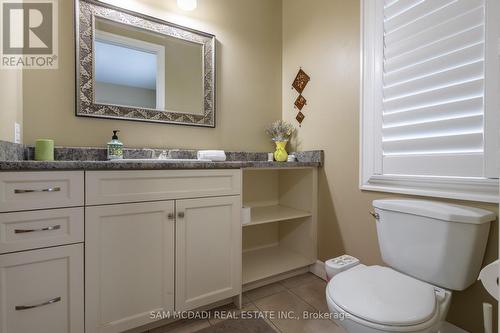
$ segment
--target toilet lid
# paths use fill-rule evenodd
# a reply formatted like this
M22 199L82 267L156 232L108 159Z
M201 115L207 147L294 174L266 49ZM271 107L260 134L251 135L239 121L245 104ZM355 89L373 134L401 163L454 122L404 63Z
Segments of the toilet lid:
M430 285L385 267L375 266L367 266L365 267L358 267L341 273L334 276L328 287L329 296L337 305L350 314L368 321L383 325L400 326L415 325L429 320L436 311L436 298L434 288Z

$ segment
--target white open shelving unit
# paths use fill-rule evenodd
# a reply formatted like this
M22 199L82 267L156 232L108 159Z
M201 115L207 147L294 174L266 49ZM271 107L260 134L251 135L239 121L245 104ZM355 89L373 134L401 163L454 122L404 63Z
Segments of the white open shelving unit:
M314 264L317 258L317 168L280 168L276 169L243 169L243 205L251 208L251 223L243 225L243 284L248 285Z
M246 227L254 225L277 222L295 219L301 218L308 217L312 216L312 213L307 211L297 209L279 205L271 205L273 206L253 207L251 211L251 222L242 226Z

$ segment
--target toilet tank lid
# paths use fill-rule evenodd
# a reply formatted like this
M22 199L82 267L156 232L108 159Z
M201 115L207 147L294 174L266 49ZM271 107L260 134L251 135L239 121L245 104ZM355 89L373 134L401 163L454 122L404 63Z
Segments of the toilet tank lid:
M426 200L402 199L382 199L373 201L373 206L379 209L404 213L420 216L438 219L446 221L475 224L481 224L490 222L496 219L495 213L487 210L471 207Z

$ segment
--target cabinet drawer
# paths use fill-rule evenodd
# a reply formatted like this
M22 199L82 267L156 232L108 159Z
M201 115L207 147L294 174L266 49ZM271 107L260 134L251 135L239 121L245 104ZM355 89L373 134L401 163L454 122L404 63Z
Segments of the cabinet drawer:
M93 205L134 202L165 200L188 198L233 195L239 195L241 191L241 170L153 170L131 171L98 171L86 173L86 205Z
M63 245L80 242L84 241L84 208L67 208L65 209L57 209L37 211L6 213L0 213L0 254L9 252L13 252L45 247Z
M4 172L0 173L0 212L17 211L37 209L53 208L77 206L83 206L84 202L84 179L83 172L57 172Z
M83 245L79 244L12 254L0 255L0 307L0 333L25 333L29 332L46 333L83 333L84 329L83 286Z

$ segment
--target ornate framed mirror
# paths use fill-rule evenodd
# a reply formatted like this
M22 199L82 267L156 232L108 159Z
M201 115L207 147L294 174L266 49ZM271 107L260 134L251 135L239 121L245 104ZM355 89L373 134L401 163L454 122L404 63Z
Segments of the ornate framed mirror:
M92 0L75 0L76 68L77 116L105 118L211 127L215 127L215 35L190 29L151 17Z

